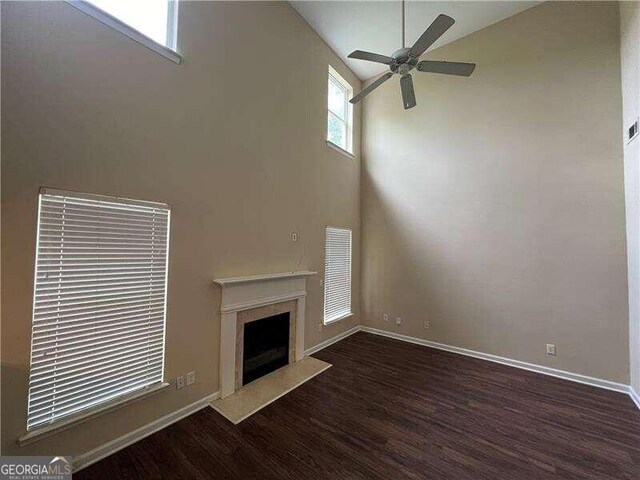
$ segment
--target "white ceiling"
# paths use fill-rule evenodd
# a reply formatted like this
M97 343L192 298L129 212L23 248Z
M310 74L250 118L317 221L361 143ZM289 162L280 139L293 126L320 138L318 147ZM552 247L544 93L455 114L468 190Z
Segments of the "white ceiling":
M348 59L347 55L357 49L388 55L401 47L401 1L305 1L289 1L293 7L343 60L362 81L386 70L386 66L366 61ZM406 2L406 46L411 46L423 32L441 12L455 19L456 23L432 46L430 50L444 45L538 4L542 2L536 1L415 1Z

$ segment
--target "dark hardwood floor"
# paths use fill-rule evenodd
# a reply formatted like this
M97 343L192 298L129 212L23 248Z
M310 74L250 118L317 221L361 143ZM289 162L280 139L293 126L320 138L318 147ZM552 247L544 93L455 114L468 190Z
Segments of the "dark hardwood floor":
M235 427L209 407L75 474L74 479L414 479L598 479L640 479L640 412L628 396L505 366L364 333L358 333L314 355L334 366Z

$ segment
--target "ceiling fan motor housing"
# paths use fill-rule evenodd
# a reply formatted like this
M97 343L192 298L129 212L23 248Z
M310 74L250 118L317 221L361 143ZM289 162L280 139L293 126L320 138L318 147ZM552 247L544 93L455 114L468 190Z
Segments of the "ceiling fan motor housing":
M394 60L390 65L390 70L395 73L398 73L403 75L407 73L412 70L416 66L418 62L418 58L414 58L409 55L410 48L403 48L394 52L390 57Z

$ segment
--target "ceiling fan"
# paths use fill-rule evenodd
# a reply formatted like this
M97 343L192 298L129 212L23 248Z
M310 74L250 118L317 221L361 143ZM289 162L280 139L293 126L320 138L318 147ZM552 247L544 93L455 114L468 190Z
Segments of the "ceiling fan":
M441 13L424 32L411 48L405 48L405 1L402 0L402 48L394 52L390 57L383 55L357 50L351 53L347 58L365 60L388 65L390 70L363 89L349 101L353 104L356 104L396 73L402 75L400 81L404 110L409 109L416 106L416 102L412 78L409 72L416 68L417 71L462 76L470 76L474 70L476 65L472 63L451 62L443 61L419 61L419 57L455 23L454 19Z

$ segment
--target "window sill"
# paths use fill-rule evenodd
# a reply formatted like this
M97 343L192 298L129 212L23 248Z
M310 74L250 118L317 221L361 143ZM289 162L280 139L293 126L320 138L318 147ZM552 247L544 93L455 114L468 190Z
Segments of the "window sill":
M163 45L158 43L130 26L97 7L83 0L64 0L70 5L76 8L86 14L94 18L107 26L125 35L131 39L177 64L182 64L182 57L175 51Z
M324 325L327 326L338 322L345 319L349 318L353 316L353 314L354 313L350 312L339 317L332 319L328 321L324 321Z
M171 384L163 382L118 398L92 409L60 420L60 421L29 431L17 440L18 446L23 446L34 442L99 416L127 405L136 401L164 390Z
M351 153L339 146L328 140L326 140L327 146L335 150L351 159L355 159L355 155Z

